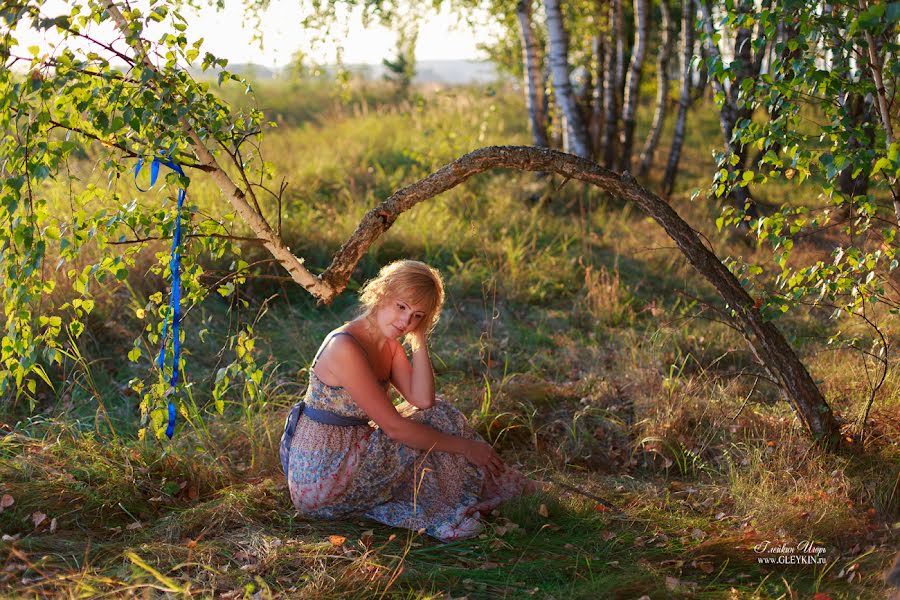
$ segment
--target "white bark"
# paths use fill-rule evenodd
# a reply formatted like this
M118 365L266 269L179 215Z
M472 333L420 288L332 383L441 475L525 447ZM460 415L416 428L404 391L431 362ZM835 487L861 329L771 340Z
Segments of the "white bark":
M669 83L669 63L673 50L673 34L671 10L668 0L660 0L660 7L662 16L661 35L657 64L657 87L656 106L653 119L649 133L641 152L638 175L642 176L646 174L653 160L653 155L658 144L668 105Z
M303 264L304 260L295 256L260 214L247 202L244 191L238 188L216 160L187 119L181 118L181 124L190 139L192 147L199 161L209 172L230 204L251 228L267 249L282 265L294 280L316 297L326 302L330 301L337 294L333 288L309 272ZM147 69L158 72L140 42L128 33L128 22L112 0L106 0L107 11L130 44L140 60Z
M531 0L520 0L516 9L522 46L526 100L534 145L538 147L549 147L547 132L547 108L545 104L544 83L541 73L541 57L540 48L532 24L532 17Z
M649 0L634 0L633 4L635 16L635 39L627 76L624 95L622 118L620 171L631 170L631 164L639 86L644 63L647 43L648 29Z
M559 0L546 0L545 5L548 33L550 43L549 58L555 95L558 103L564 116L568 140L575 154L581 157L590 159L592 155L591 141L584 119L576 102L570 79L570 68L568 62L568 36L564 26Z

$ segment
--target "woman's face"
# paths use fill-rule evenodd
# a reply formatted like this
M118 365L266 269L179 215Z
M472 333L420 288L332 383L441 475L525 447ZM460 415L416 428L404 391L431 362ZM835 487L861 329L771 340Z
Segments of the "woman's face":
M425 315L424 307L406 301L398 297L385 299L373 313L375 323L380 332L387 337L398 339L415 330L420 324Z

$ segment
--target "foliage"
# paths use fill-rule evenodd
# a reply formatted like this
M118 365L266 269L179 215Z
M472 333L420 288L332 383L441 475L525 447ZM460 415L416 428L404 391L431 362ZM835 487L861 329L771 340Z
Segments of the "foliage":
M767 4L760 10L750 10L746 2L730 1L723 3L716 36L742 28L756 31L751 43L757 53L768 51L769 66L762 78L737 80L734 75L741 72L737 59L729 63L710 59L710 72L731 89L738 88L738 101L750 110L765 109L766 118L741 120L733 132L735 141L758 152L756 164L745 172L726 168L738 162L735 154L718 153L719 166L711 188L717 198L735 187L753 186L764 191L771 182L782 180L799 186L809 179L823 191L818 197L782 204L753 220L746 207L725 208L716 222L719 228L745 223L759 244L767 244L779 272L774 290L758 292L762 309L771 319L801 304L830 307L838 313L871 315L873 304L886 301L893 311L900 309L891 290L898 268L897 217L889 200L898 201L897 179L900 174L900 144L887 133L877 106L878 96L886 94L892 106L900 69L896 29L900 14L895 4L876 3L862 10L862 4L841 2L825 5L796 0ZM795 241L837 227L844 236L834 243L831 260L791 259ZM877 68L883 71L886 89L877 89L867 38L876 42ZM747 284L751 285L764 270L760 265L741 266ZM895 110L889 116L897 127Z
M8 31L0 51L5 67L0 74L0 153L3 157L0 238L5 325L0 376L0 398L34 398L39 383L54 388L47 371L59 367L84 330L97 296L125 280L144 241L171 237L174 225L174 201L161 209L125 199L116 186L119 178L129 178L132 160L163 154L187 167L195 166L181 122L190 122L202 140L239 154L242 144L261 135L262 113L256 109L234 112L211 91L210 83L194 81L183 67L201 58L201 40L189 41L185 20L165 3L155 1L147 11L125 10L128 39L139 40L163 29L151 46L156 70L92 37L90 28L110 21L102 2L71 4L68 13L47 17L38 3L28 3L4 5L0 17ZM226 237L234 216L226 213L219 218L199 214L189 195L183 214L185 243L182 252L183 299L189 310L218 286L210 286L196 257L206 253L215 261L233 256L240 280L240 250ZM109 183L104 188L92 183L80 191L68 185L68 214L50 210L44 186L61 176L73 181L72 160L98 151L98 162ZM159 371L156 383L134 382L134 391L145 394L144 411L159 436L161 406L169 394L189 394L190 383L180 390L168 390L166 373ZM157 347L169 304L158 291L134 313L145 323L146 344ZM30 56L14 55L16 28L27 27L61 37L53 53L30 47ZM74 297L56 303L54 271L67 273ZM243 165L248 174L266 180L268 166L252 153ZM160 252L149 272L161 275L169 263L168 252ZM203 52L202 69L225 67L226 61ZM170 172L166 179L166 191L191 185ZM137 340L128 358L136 362L144 354ZM218 84L239 78L219 69Z

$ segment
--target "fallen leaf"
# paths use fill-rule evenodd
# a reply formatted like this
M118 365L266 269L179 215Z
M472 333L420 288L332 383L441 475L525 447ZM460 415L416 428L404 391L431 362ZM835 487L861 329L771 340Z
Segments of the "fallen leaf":
M507 532L507 527L503 526L498 526L494 530L496 535L501 536L505 535Z
M813 596L813 600L832 600L832 597L828 594L820 592L818 592Z
M328 538L331 544L336 547L342 546L346 540L346 536L334 535L330 535Z
M548 518L549 516L549 511L546 505L547 504L540 504L538 511L538 513L541 517Z
M43 522L45 521L47 517L45 513L39 511L35 511L37 512L32 513L31 517L35 527L36 528Z
M595 507L595 510L599 512L607 512L610 510L607 506L598 503Z
M5 534L3 534L1 538L0 536L0 541L8 542L11 541L15 541L19 539L20 535L20 534L11 535Z
M706 574L710 574L714 572L715 568L713 564L709 562L704 561L697 563L697 567Z
M144 526L141 522L138 521L131 523L125 527L128 530L135 530L140 529Z
M51 520L49 529L50 533L55 533L57 529L58 525L57 517L53 517Z
M701 540L706 537L706 533L701 530L702 529L696 528L691 531L691 537L696 540Z
M720 520L726 517L726 513L724 512L717 512L715 516L715 520Z
M4 509L9 507L13 505L15 501L12 496L8 494L4 494L0 500L0 513Z
M666 576L665 581L665 585L668 591L672 591L676 590L679 586L679 579L671 576Z
M489 569L495 569L499 567L499 563L488 561L481 566L481 568L486 570Z
M666 567L679 568L683 566L684 562L683 560L675 559L668 559L670 560L665 560L659 563L659 566Z
M608 530L604 530L601 534L601 536L604 541L608 541L616 536L617 535L613 532Z

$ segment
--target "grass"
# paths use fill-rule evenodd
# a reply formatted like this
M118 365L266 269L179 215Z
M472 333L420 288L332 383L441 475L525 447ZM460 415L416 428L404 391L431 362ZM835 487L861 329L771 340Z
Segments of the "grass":
M311 523L294 515L275 451L284 411L303 393L307 366L324 334L354 314L352 292L325 308L279 280L252 278L238 290L249 306L213 297L189 313L185 345L194 406L172 443L136 440L139 400L124 385L133 377L147 377L155 347L144 339L145 354L137 365L123 360L144 325L134 315L165 282L145 272L163 246L143 245L128 281L99 295L88 329L32 415L22 406L4 406L0 418L0 494L15 501L0 512L0 591L8 597L315 597L517 598L684 597L796 598L824 593L833 598L883 597L881 573L891 559L900 520L900 386L895 359L874 400L870 423L857 452L830 456L811 446L789 408L759 374L741 336L716 321L714 292L693 271L658 226L626 204L574 185L515 173L487 173L408 212L359 264L350 292L387 260L403 256L422 258L442 269L449 299L434 339L439 392L462 409L508 461L550 484L549 492L508 503L490 517L488 530L474 540L446 544L365 521ZM397 103L383 87L360 87L344 102L327 88L295 89L261 85L259 102L282 126L267 132L261 150L291 182L284 200L284 232L287 244L312 265L324 265L368 209L387 195L476 146L529 141L521 101L508 89L492 94L476 88L424 91L421 103ZM823 340L838 330L867 339L859 323L792 312L777 323L792 340L838 414L852 426L869 400L872 367L856 350L831 348ZM721 139L713 110L695 109L673 207L712 242L719 254L764 260L767 250L748 246L738 233L715 231L716 204L690 195L704 186L712 167L710 140ZM209 399L216 370L233 359L233 338L241 324L254 323L260 394L249 399L237 384L226 394L224 416L218 416ZM792 546L808 540L825 549L823 565L762 565L753 547L765 541ZM220 214L218 193L199 175L191 182L190 197L199 213ZM802 200L809 191L775 183L764 190L771 201ZM877 315L891 341L899 333L896 315ZM84 183L98 179L87 161L72 166ZM49 186L46 196L67 206L66 189ZM241 253L249 263L266 255L249 245ZM825 254L825 249L798 245L794 253ZM116 188L126 199L136 195L124 180ZM137 201L152 205L162 198L144 194ZM61 275L57 295L72 293Z

